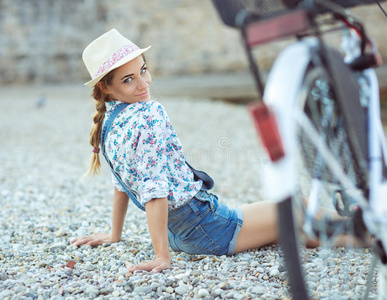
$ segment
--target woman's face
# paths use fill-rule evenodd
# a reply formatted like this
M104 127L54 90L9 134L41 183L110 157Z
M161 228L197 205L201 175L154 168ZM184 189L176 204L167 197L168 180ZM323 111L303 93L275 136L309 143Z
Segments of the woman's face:
M111 100L117 100L128 103L133 103L143 101L150 100L150 94L149 89L151 81L151 77L147 69L147 67L142 56L138 56L138 57L121 66L114 70L114 75L110 85L106 86L101 86L101 82L97 83L103 92L109 95Z

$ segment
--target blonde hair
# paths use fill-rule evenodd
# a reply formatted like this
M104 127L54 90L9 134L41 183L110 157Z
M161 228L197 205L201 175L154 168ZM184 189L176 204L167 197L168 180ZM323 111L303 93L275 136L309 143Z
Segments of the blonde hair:
M93 120L94 124L91 130L89 142L92 147L100 149L101 135L102 127L106 109L105 103L111 101L109 95L105 94L102 90L98 84L95 85L91 94L96 101L95 103L96 111L93 116ZM88 171L85 175L86 176L93 172L93 175L98 175L100 170L101 164L98 151L94 152L91 157L90 167ZM101 79L99 83L105 86L110 85L114 74L114 70L106 75Z

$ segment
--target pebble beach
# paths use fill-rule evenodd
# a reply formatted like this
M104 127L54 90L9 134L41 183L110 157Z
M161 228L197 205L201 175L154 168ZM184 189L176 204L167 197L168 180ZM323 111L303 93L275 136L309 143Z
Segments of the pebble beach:
M109 170L104 163L100 176L85 176L92 149L88 141L94 107L87 88L76 86L55 87L2 87L0 94L0 267L0 299L291 299L281 246L275 245L252 250L232 256L200 256L171 251L173 268L158 274L141 271L129 272L127 267L153 258L153 250L148 232L145 214L130 202L127 214L121 242L94 247L74 247L70 242L73 238L98 232L110 232L113 189ZM156 92L152 94L167 110L184 149L187 160L196 168L208 172L215 180L214 193L218 195L221 202L236 206L264 200L260 179L260 166L268 161L261 148L245 106L206 99L164 98ZM309 278L308 284L313 299L362 299L372 256L369 249L345 251L340 248L331 250L303 248L302 255ZM377 299L375 274L369 299Z

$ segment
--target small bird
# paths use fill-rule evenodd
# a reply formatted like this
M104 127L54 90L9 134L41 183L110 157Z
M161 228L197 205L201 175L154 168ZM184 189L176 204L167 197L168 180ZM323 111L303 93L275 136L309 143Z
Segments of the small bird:
M46 104L46 97L47 96L43 95L39 97L36 102L36 108L40 109L41 108Z

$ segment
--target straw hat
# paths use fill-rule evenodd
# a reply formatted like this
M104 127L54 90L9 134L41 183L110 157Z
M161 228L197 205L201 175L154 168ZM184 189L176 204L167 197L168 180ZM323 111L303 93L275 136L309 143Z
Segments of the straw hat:
M121 66L137 57L149 49L149 47L142 49L120 34L116 29L112 29L96 39L87 46L83 52L82 58L87 69L92 79L85 84L86 86L93 87L109 72Z

